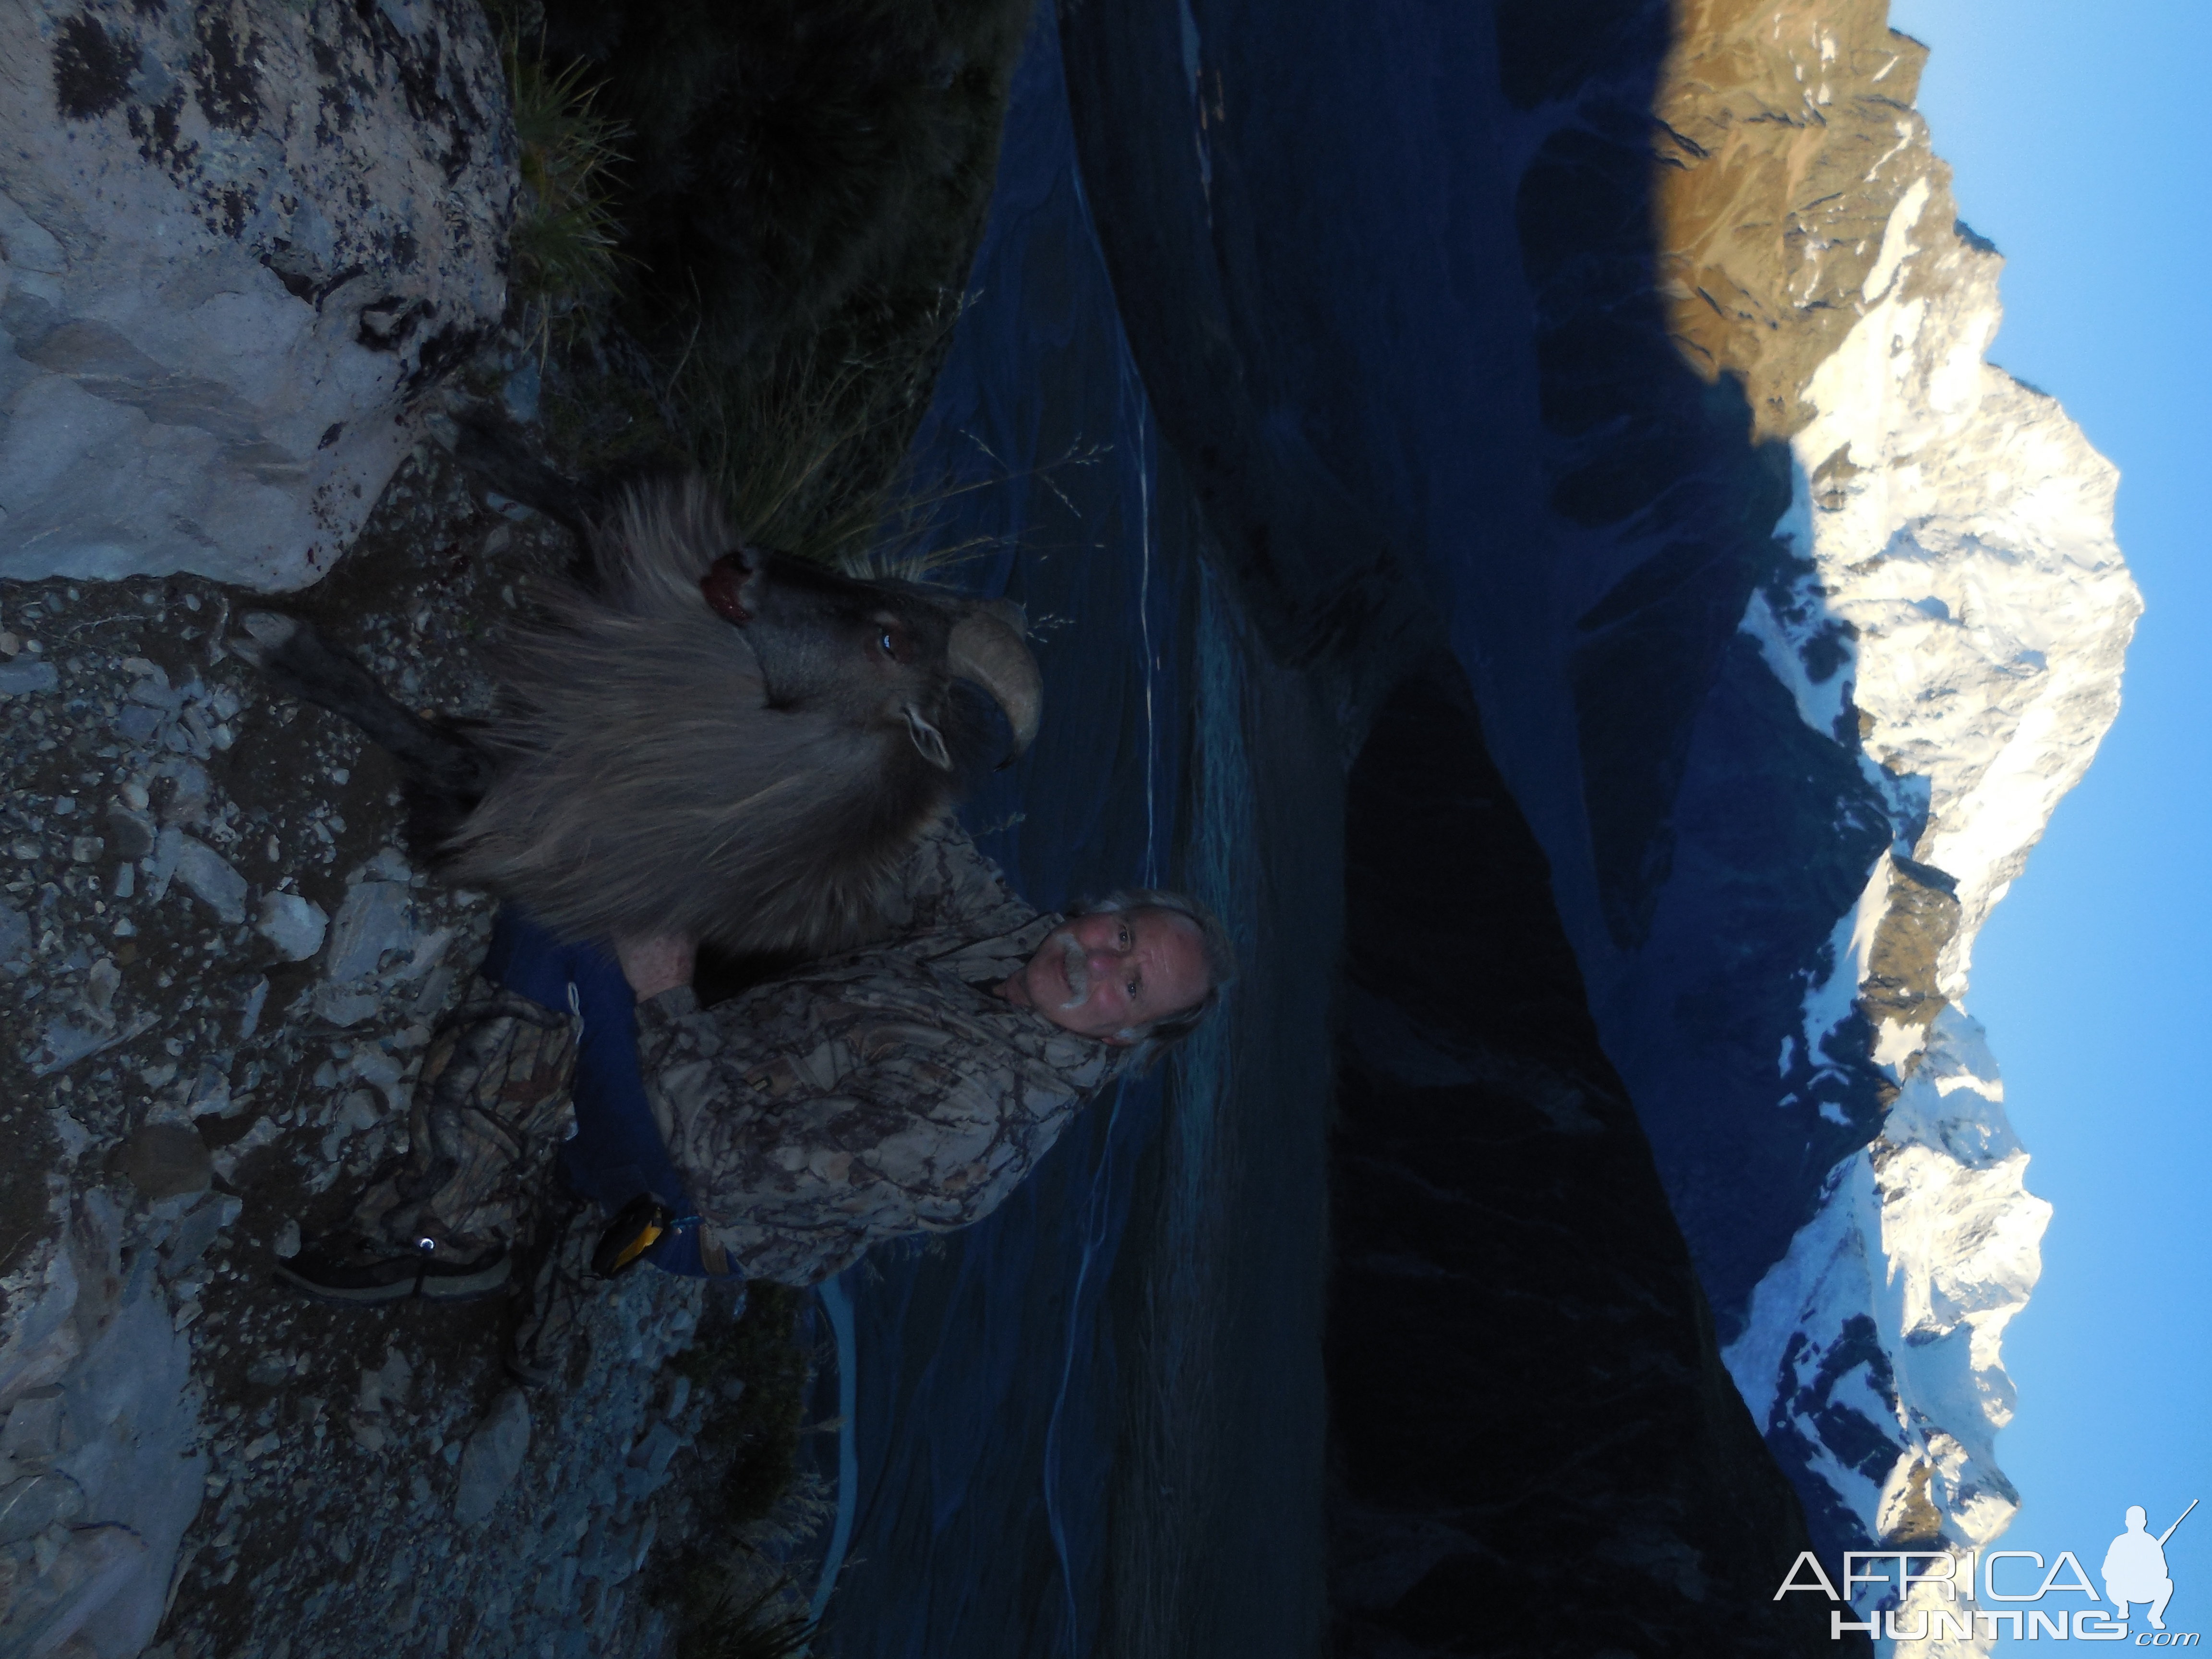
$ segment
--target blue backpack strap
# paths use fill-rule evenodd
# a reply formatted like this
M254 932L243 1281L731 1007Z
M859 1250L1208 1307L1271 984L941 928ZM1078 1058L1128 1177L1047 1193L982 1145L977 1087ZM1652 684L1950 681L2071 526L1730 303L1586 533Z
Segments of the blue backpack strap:
M647 1097L636 1048L634 996L615 957L605 948L559 939L515 905L500 910L482 969L485 978L549 1007L569 1012L581 1023L574 1087L577 1131L561 1152L562 1170L574 1188L611 1212L646 1192L683 1215L690 1211Z

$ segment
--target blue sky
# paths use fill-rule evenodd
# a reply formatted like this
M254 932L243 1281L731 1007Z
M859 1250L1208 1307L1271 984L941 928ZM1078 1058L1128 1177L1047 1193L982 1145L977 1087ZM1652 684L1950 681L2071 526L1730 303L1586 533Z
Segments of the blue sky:
M2056 0L1898 0L1891 22L1933 48L1920 100L1937 154L1953 164L1961 216L2005 254L2004 324L1991 359L2056 397L2121 471L2118 537L2148 605L2127 665L2122 714L2083 784L2061 805L2045 841L1979 939L1967 1001L2001 1061L2011 1117L2033 1155L2028 1187L2054 1204L2039 1287L2005 1340L2019 1409L1996 1449L2025 1502L2003 1547L2081 1554L2093 1575L2129 1504L2144 1504L2160 1531L2196 1496L2207 1499L2169 1544L2170 1629L2212 1631L2212 1097L2206 1058L2212 1019L2212 672L2203 636L2212 632L2212 548L2204 529L2212 316L2201 290L2212 270L2212 124L2203 82L2212 59L2212 8L2192 0L2125 0L2095 9Z

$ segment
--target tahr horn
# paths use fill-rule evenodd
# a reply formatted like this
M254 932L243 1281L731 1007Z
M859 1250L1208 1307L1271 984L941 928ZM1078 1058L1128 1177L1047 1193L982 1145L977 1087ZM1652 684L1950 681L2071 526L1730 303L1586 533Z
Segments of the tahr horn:
M1036 663L1023 638L1026 619L1020 607L1009 600L978 602L965 611L952 629L946 650L951 674L981 687L1002 709L1013 732L1012 747L1001 766L1010 765L1027 750L1037 733L1042 714L1042 678Z

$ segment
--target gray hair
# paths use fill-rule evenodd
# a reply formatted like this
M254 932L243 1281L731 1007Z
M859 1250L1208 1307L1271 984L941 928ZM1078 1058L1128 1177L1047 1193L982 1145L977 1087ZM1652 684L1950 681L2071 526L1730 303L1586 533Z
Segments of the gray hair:
M1197 930L1209 987L1205 995L1193 1006L1133 1029L1133 1039L1118 1069L1142 1072L1206 1024L1237 974L1235 946L1224 926L1209 908L1191 897L1175 891L1146 888L1123 888L1072 908L1069 917L1147 909L1164 912L1187 919Z

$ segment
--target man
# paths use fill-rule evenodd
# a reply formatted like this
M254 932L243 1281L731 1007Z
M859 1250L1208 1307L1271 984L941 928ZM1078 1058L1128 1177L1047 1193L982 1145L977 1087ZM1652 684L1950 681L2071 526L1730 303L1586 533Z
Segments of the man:
M441 1027L415 1090L410 1147L356 1206L353 1236L304 1253L279 1271L309 1292L337 1301L459 1300L495 1291L511 1277L512 1251L532 1229L556 1151L568 1183L611 1213L635 1199L658 1203L668 1230L646 1258L673 1271L742 1273L803 1286L839 1272L878 1239L967 1225L991 1212L1037 1163L1078 1109L1115 1076L1190 1033L1217 1002L1232 969L1224 933L1204 909L1173 894L1132 890L1067 917L1039 913L1015 896L958 825L945 821L924 835L902 868L896 937L860 952L805 966L708 1009L694 995L689 940L624 940L614 963L503 917L474 994Z

